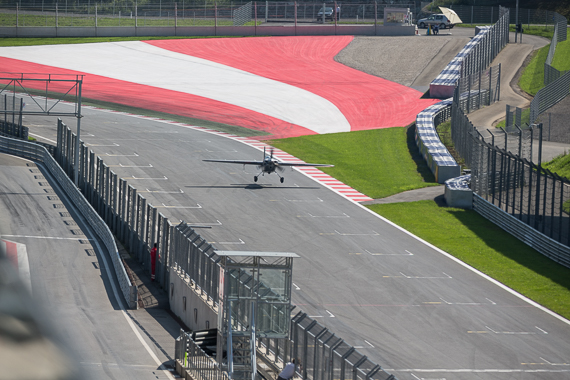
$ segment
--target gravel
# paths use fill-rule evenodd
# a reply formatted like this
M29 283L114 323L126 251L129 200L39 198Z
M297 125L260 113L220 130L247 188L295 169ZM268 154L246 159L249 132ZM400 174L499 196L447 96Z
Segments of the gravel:
M335 57L336 61L353 68L406 86L411 86L414 81L449 40L449 38L429 38L414 36L407 37L355 37L353 41Z

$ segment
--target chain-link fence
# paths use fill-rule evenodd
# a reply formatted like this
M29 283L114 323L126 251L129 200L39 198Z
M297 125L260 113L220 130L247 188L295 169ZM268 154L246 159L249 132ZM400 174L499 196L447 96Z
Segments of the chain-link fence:
M564 75L565 71L560 71L553 67L552 66L552 62L558 42L562 42L566 40L567 36L567 22L566 18L562 16L555 12L554 16L555 24L555 28L552 40L550 46L546 61L544 65L544 81L545 87L559 78Z
M22 4L18 2L0 5L0 12L3 16L0 20L0 27L154 27L215 26L247 26L275 22L291 23L302 22L322 22L323 14L322 9L332 9L331 13L324 12L326 22L374 23L383 21L385 8L404 8L415 9L415 4L409 1L361 3L301 2L278 2L274 1L244 2L226 2L218 4L211 1L198 2L192 1L172 2L138 3L123 1L104 3L89 0L65 3L50 3Z
M501 16L495 24L489 27L482 27L477 29L477 33L430 84L430 96L440 98L448 98L453 96L455 88L459 79L485 70L509 41L509 27L508 23L509 15L509 10L500 6Z
M539 116L565 98L570 94L570 71L566 72L559 71L551 66L552 61L557 43L566 40L566 31L567 27L566 18L554 12L553 16L556 21L554 33L545 65L545 74L544 79L545 87L539 90L532 100L529 108L523 109L516 107L506 106L506 119L505 124L507 130L518 128L526 128L530 125L537 123ZM550 141L550 124L548 123L548 129L543 138ZM564 33L560 32L564 29Z
M501 66L498 65L474 74L463 77L458 80L454 91L453 100L451 107L451 136L455 149L464 160L467 166L471 166L472 141L467 137L471 134L477 131L472 125L465 123L463 115L489 105L499 100L500 94L500 86Z
M497 22L493 24L478 42L463 57L463 63L461 67L461 78L485 70L499 53L509 42L509 21L510 13L508 8L499 7L499 18Z

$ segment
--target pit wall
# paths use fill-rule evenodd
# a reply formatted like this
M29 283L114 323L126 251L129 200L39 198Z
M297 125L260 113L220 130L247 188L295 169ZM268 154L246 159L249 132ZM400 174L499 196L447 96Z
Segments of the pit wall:
M410 36L416 34L416 26L387 26L370 24L364 25L334 25L305 25L265 26L238 26L176 27L41 27L0 27L0 37L27 37L31 38L48 37L118 37L141 36L250 36L288 36L337 35L393 36Z
M171 311L192 331L204 330L208 329L217 328L218 315L217 314L217 309L207 295L201 294L200 290L182 271L178 271L174 268L171 268L170 277L171 284L169 298Z

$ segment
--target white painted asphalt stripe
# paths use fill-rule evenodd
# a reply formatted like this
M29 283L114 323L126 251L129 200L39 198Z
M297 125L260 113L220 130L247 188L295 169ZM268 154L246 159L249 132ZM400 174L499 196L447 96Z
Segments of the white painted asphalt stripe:
M303 89L214 62L167 50L139 41L128 41L93 44L54 45L26 47L0 47L0 56L99 75L115 79L199 96L238 106L300 126L318 133L329 133L350 131L350 125L345 117L335 105L328 100Z
M165 176L162 178L138 178L133 176L131 177L122 177L122 179L139 180L167 180L169 179Z
M57 145L57 141L52 140L44 137L37 134L31 133L28 134L31 136L33 136L38 137L42 139L52 143L56 145Z
M113 154L105 153L105 156L110 157L137 157L140 156L136 153L132 154ZM82 137L84 137L83 135L82 133Z

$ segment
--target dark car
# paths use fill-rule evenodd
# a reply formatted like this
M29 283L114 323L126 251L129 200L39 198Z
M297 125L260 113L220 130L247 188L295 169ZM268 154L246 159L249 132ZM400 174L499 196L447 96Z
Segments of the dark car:
M334 11L333 7L325 7L324 10L324 14L325 20L334 20ZM322 8L318 11L317 15L317 19L318 21L322 21L323 17L323 8Z

